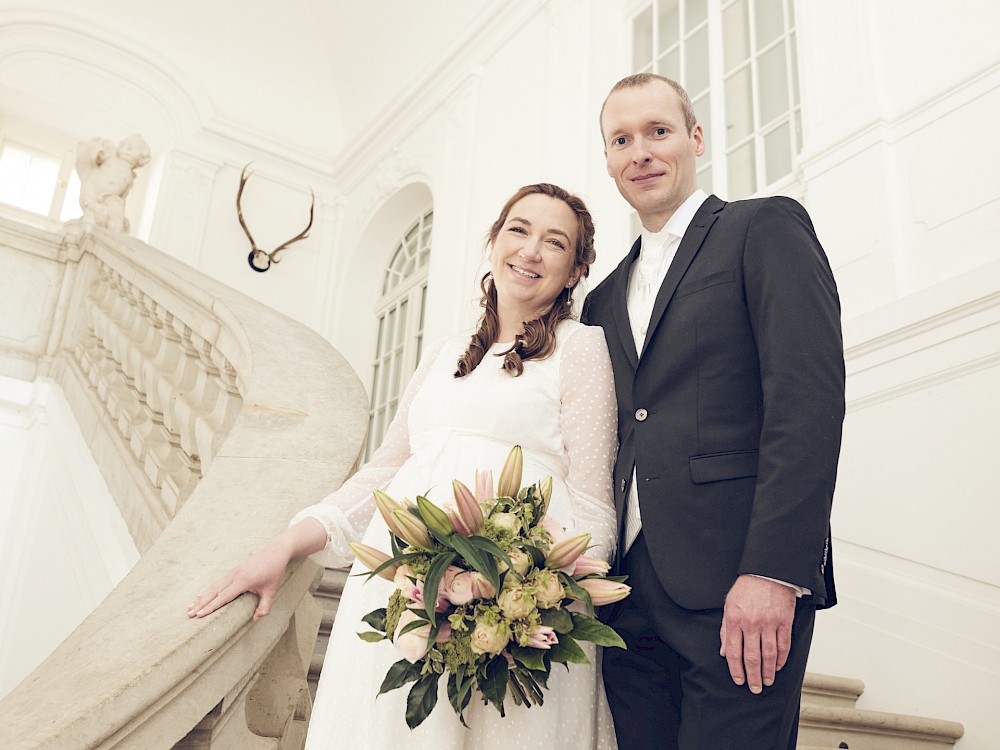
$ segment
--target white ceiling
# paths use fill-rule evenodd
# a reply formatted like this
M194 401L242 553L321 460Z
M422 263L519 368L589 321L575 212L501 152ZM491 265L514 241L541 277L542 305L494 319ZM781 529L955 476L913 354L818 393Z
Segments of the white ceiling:
M86 44L95 40L144 59L163 70L209 110L206 114L222 129L230 125L329 159L358 138L377 114L427 73L441 57L456 45L481 13L495 6L499 0L379 0L375 3L352 0L178 0L163 2L119 0L34 0L29 7L0 10L0 25L41 20L38 30L62 45L69 29L82 31ZM51 116L45 101L22 90L5 92L0 80L0 113L31 121L34 115Z

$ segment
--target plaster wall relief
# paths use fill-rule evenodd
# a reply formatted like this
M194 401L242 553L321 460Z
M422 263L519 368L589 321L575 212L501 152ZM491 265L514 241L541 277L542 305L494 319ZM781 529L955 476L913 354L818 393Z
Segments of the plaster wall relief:
M217 164L179 148L175 148L166 154L152 214L149 243L153 246L194 267L200 264L212 190L219 168Z

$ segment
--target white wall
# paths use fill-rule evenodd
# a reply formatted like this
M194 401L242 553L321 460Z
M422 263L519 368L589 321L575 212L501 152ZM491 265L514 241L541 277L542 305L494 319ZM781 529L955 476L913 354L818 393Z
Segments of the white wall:
M95 608L136 562L139 556L124 523L60 389L51 381L22 382L0 377L0 698L23 679Z

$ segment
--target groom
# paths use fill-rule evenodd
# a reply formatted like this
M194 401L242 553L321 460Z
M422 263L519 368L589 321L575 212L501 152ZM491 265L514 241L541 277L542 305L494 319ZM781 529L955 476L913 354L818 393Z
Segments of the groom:
M844 369L838 295L830 267L806 211L792 199L777 197L728 203L697 188L695 159L705 152L704 134L681 85L653 74L623 78L608 94L600 118L608 172L643 224L641 234L624 260L585 300L584 321L604 328L612 360L617 391L620 447L613 479L620 531L617 572L629 575L633 595L604 612L604 619L622 635L629 648L604 650L604 676L621 747L694 750L775 750L795 747L799 700L816 610L835 604L829 523L844 413Z

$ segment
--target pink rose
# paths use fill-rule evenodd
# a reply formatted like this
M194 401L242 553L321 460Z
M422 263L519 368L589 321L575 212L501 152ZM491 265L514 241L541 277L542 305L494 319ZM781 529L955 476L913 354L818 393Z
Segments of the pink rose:
M465 571L455 576L452 580L450 588L447 593L447 597L452 604L460 606L468 603L475 599L473 573L469 571Z
M423 626L411 630L404 634L400 634L403 628L410 623L423 619L408 609L401 614L393 640L403 657L412 663L414 663L423 657L429 649L430 623L427 623Z

